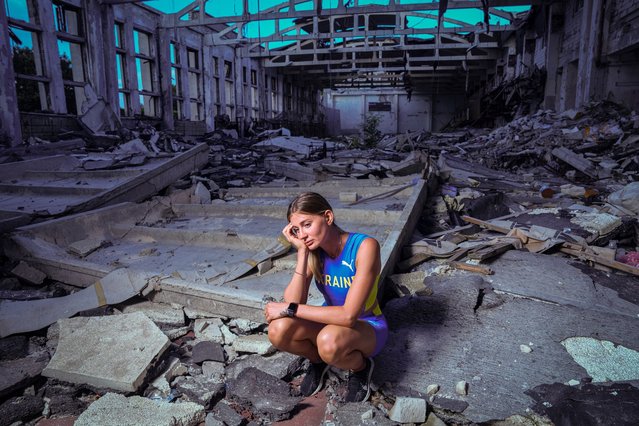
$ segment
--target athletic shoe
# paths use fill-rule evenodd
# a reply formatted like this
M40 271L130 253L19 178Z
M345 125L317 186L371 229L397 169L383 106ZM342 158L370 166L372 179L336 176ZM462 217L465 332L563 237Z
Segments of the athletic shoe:
M345 398L346 402L362 402L367 401L370 395L370 383L374 366L374 361L370 358L365 358L366 364L365 368L363 370L356 372L351 372L348 378L347 394Z
M318 363L309 363L305 376L300 386L300 391L302 395L306 396L310 396L314 395L321 390L323 383L323 379L330 366L323 362Z

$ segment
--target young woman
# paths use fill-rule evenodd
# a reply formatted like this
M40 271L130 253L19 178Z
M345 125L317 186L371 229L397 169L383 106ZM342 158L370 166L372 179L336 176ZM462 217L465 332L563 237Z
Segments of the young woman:
M305 357L310 361L309 366L300 388L302 394L307 396L315 394L322 388L324 375L330 366L350 371L345 401L358 402L367 400L370 395L370 381L374 365L372 357L380 352L388 337L388 328L377 299L378 283L381 266L379 243L373 238L366 235L346 232L337 226L332 208L325 198L315 192L301 193L290 203L287 214L288 223L283 230L284 237L297 249L297 262L294 274L284 293L284 302L269 302L265 309L269 339L278 349ZM312 278L325 299L324 306L306 305Z

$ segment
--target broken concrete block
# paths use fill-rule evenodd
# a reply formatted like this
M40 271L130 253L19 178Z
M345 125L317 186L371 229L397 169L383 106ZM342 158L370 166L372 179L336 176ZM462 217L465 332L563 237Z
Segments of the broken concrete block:
M397 425L397 423L387 418L387 416L382 411L375 407L371 408L371 403L361 402L363 403L347 403L337 407L334 414L334 425L364 425L387 426Z
M261 371L255 368L249 367L240 372L236 379L229 380L227 383L227 398L229 397L242 405L250 404L252 411L264 416L271 422L288 419L301 398L291 397L289 387L287 383L267 373Z
M0 424L5 425L10 425L16 422L20 422L19 424L23 424L22 422L26 422L36 417L40 416L44 408L44 400L39 397L27 395L16 397L10 398L0 405Z
M199 404L208 409L210 407L215 404L225 396L225 384L217 382L209 378L202 375L196 376L188 376L178 377L173 384L176 390L182 394L182 399Z
M200 364L205 361L211 361L224 362L225 360L224 350L221 344L217 342L211 341L203 341L198 343L193 347L192 352L192 361L197 364Z
M85 257L105 244L105 240L99 239L88 238L82 240L71 243L67 248L68 252L82 258Z
M209 378L215 382L223 383L225 379L225 367L224 363L220 362L212 361L204 361L202 364L202 371L204 376Z
M204 421L205 415L204 406L191 402L170 403L162 401L156 401L138 396L127 397L114 393L107 393L88 407L78 418L74 426L91 426L95 425L110 426L119 426L124 424L135 425L178 426L195 426Z
M202 182L197 182L194 190L192 202L194 204L211 204L211 196L210 192Z
M227 325L223 324L220 328L220 330L222 333L224 339L224 343L227 345L232 345L234 342L238 337L236 334L231 331Z
M260 355L266 355L275 352L275 348L269 340L267 335L263 334L240 336L233 342L233 346L236 351L241 352L254 353Z
M147 316L140 312L113 316L65 319L60 321L60 336L56 353L42 373L44 376L74 383L85 383L102 388L107 388L129 392L136 392L144 381L148 371L171 343L162 332ZM116 353L118 362L113 361Z
M357 192L340 192L339 194L339 198L340 202L348 203L352 203L357 201L359 197Z
M432 404L447 410L455 412L462 413L469 406L468 402L462 400L445 397L446 396L435 395L432 400Z
M423 398L398 397L395 402L389 413L389 418L394 421L401 423L423 423L426 419L426 402Z
M273 265L272 259L270 258L269 258L262 262L261 262L257 265L258 273L260 276L272 269Z
M457 382L455 388L456 393L460 395L467 395L468 393L468 384L467 382L462 380L462 381Z
M433 413L431 412L428 416L424 425L425 426L446 426L446 423L443 421Z
M20 335L15 336L11 336L6 338L0 339L0 360L11 360L20 358L28 356L29 344L29 340L26 336Z
M225 343L224 336L222 333L221 328L224 325L221 319L217 318L210 319L196 319L194 325L193 329L197 340L202 340L218 342L218 343L223 344Z
M252 321L247 319L237 318L229 321L229 327L234 328L241 334L248 334L260 327L263 324Z
M169 305L147 301L143 301L136 303L128 304L122 308L122 312L126 314L130 313L139 312L143 313L157 325L162 328L179 327L185 326L186 321L184 313L182 309L175 308Z
M280 379L285 380L291 377L301 369L304 359L292 354L284 352L279 352L267 357L253 354L244 358L238 359L226 367L225 372L228 379L235 379L242 370L249 367L253 367L270 374Z
M530 346L523 344L521 344L520 347L521 352L524 353L530 353L532 352L532 348Z
M12 269L11 273L17 277L31 284L37 285L41 285L46 277L45 273L27 264L26 262L20 261L16 267Z
M432 384L427 386L426 393L429 396L431 396L435 394L439 391L440 387L440 385L436 384Z
M639 215L639 181L630 183L623 188L610 194L608 198L608 202L612 204L626 209L638 215Z
M208 418L210 415L214 419L220 421L223 425L230 426L240 426L244 422L244 418L226 403L224 401L220 401L212 410L207 417L207 422L205 426L211 426L208 422ZM212 426L216 423L211 423Z
M40 356L32 356L24 358L0 362L0 398L10 394L18 390L26 387L35 381L47 364L48 359Z

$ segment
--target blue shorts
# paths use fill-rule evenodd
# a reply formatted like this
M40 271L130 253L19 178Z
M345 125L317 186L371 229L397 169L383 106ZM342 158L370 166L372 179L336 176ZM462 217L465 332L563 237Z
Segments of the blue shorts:
M376 356L383 348L388 338L388 325L386 320L384 316L380 315L381 316L363 317L359 319L368 322L373 328L375 333L376 341L375 347L373 352L368 356L372 357Z

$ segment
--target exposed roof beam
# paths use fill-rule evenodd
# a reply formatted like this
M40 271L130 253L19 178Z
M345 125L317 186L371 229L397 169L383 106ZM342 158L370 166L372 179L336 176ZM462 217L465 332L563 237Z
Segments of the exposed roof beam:
M232 22L241 23L263 20L306 18L316 16L317 10L291 10L290 2L283 3L258 13L245 13L241 15L218 17L211 17L201 12L196 20L180 20L182 16L195 8L199 4L191 4L180 11L166 16L161 25L165 27L192 27L196 25L209 25ZM339 15L348 15L372 13L394 13L416 11L438 10L439 2L418 3L410 4L399 4L389 1L389 5L370 5L351 7L344 7L342 1L340 7L322 10L322 16ZM489 5L493 8L503 6L527 6L541 3L543 0L491 0ZM448 1L448 9L481 8L483 3L476 1ZM294 4L305 3L309 0L294 0ZM288 8L285 12L279 11L284 8Z
M247 53L249 57L272 57L285 56L308 55L337 54L357 52L391 52L414 51L428 51L445 50L449 49L454 50L467 50L471 47L476 47L480 49L495 49L499 47L497 42L487 42L474 46L470 43L438 44L412 44L408 45L392 44L382 44L381 40L376 42L378 43L370 45L327 48L322 48L300 49L295 46L285 50L266 50ZM470 60L479 59L485 59L487 56L471 54L466 58Z

